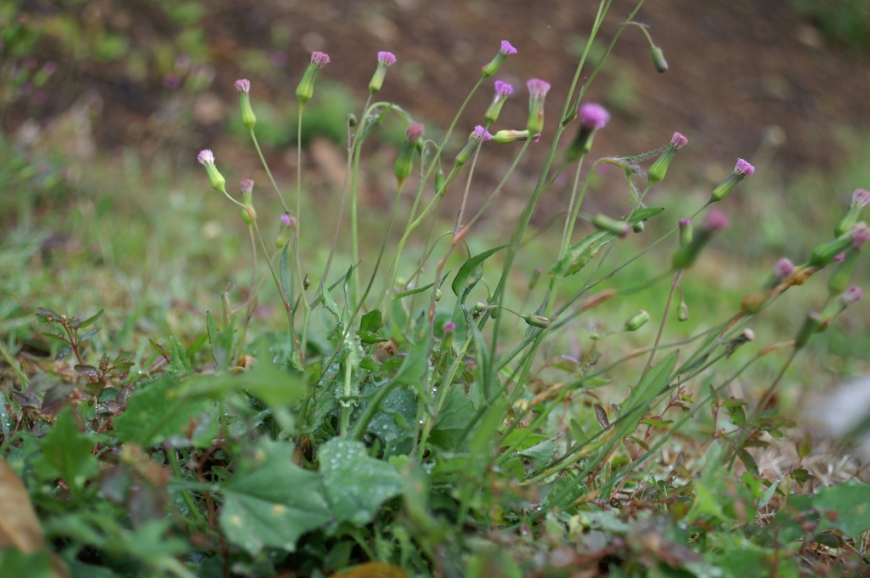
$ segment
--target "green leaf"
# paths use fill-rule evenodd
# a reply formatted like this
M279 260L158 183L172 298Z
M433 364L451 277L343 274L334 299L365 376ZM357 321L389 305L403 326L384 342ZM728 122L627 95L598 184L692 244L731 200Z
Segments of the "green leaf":
M291 405L305 396L308 389L301 377L282 370L270 361L265 359L259 359L251 370L233 375L201 376L185 381L179 393L179 398L184 400L203 399L221 399L236 391L246 391L262 400L270 407Z
M80 344L86 341L87 341L96 335L101 329L102 328L94 328L87 332L80 338L78 339L78 343Z
M174 337L170 336L169 339L171 361L167 367L167 371L173 375L180 376L189 375L193 373L192 367L186 353L186 349Z
M326 498L330 504L338 522L347 521L359 527L371 521L380 505L401 493L403 488L403 480L394 466L386 462L368 457L364 443L334 437L320 448L319 455L320 469Z
M839 528L847 537L859 538L863 532L870 530L870 485L851 480L843 484L821 488L813 500L813 506L823 514L818 532L831 527ZM832 512L836 514L828 516L826 512Z
M647 413L653 400L665 391L677 359L678 352L673 352L651 369L636 387L632 391L622 406L622 411L618 420L619 428L618 439L632 432L636 427L642 416Z
M430 437L431 444L447 451L460 450L457 446L462 440L461 436L465 430L466 426L476 413L469 397L462 391L461 386L452 385L448 391L441 409L436 418Z
M463 303L467 295L471 290L480 280L483 274L483 263L490 257L497 252L509 246L506 244L483 252L467 260L460 268L452 284L452 289L455 294L460 297L460 303Z
M383 315L381 311L376 309L367 313L361 318L359 330L360 333L367 332L374 334L378 332L383 325L382 321Z
M255 556L265 547L277 548L292 552L300 535L334 520L322 491L321 484L317 474L304 470L293 463L293 445L286 443L261 440L251 456L243 459L232 480L223 486L225 502L220 515L220 524L228 540Z
M105 310L101 309L97 313L81 322L79 325L79 329L83 329L91 325L97 321L102 315Z
M35 468L44 479L58 477L63 480L74 494L82 490L87 480L99 472L99 465L96 458L92 455L95 441L85 434L79 432L77 424L70 408L66 408L58 416L54 426L41 443L41 455L36 459Z
M428 369L428 342L424 339L414 344L408 352L392 381L399 384L409 385L417 387L421 386L424 378Z
M0 552L0 576L9 577L14 576L32 578L58 578L59 575L54 572L51 565L51 558L47 551L38 551L31 553L24 553L14 548L8 548Z
M140 386L130 399L126 411L112 420L120 442L133 442L145 448L175 436L186 438L189 432L193 433L192 444L196 447L208 447L218 432L217 415L214 404L207 400L184 400L180 399L181 387L173 378L166 377L151 383ZM191 431L191 423L198 424Z

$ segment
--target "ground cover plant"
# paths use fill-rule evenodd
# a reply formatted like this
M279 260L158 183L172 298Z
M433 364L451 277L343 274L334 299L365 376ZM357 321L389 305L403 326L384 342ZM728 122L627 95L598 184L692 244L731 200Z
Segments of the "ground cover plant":
M243 221L248 234L230 242L250 251L244 292L226 289L193 337L165 331L131 353L96 341L105 320L97 313L40 308L35 315L52 357L34 364L13 338L0 345L7 368L1 419L4 461L0 461L2 576L321 576L345 571L348 576L742 576L861 575L868 570L867 486L855 479L824 486L810 466L790 468L774 479L762 476L757 457L795 427L774 402L784 374L864 293L848 283L870 233L860 216L870 194L858 188L827 240L795 263L785 258L722 308L722 318L705 318L685 289L715 236L737 219L728 204L756 170L745 160L697 207L683 201L657 207L654 189L679 167L679 150L691 144L678 131L654 151L597 156L593 137L608 124L608 111L583 97L610 53L591 63L586 56L611 3L604 0L560 110L546 101L550 83L529 79L527 126L501 128L497 120L508 96L522 89L494 78L523 53L504 40L443 133L414 121L414 112L376 98L397 56L379 52L364 109L346 113L347 175L338 212L316 219L301 170L289 191L273 179L257 139L256 84L238 79L239 117L269 182L240 181L238 195L211 149L196 156L206 173L197 194L224 196L226 220ZM390 116L407 124L406 138L393 165L396 198L374 234L357 196L365 143ZM520 216L499 235L478 236L476 228L532 145L550 149ZM825 288L791 340L759 343L751 327L779 298L814 285ZM598 166L613 166L624 175L624 195L615 214L585 214L583 203ZM564 172L571 195L550 236L533 223L536 206ZM475 187L474 170L482 147L500 147L511 165L491 192ZM299 137L329 56L316 51L297 88ZM753 396L735 398L733 385L761 364L774 369ZM620 30L649 38L651 65L664 73L668 64L646 28L634 21L640 2ZM495 92L483 119L467 119L463 109L478 90ZM258 306L274 298L282 315L267 331L259 327ZM447 225L437 218L448 194L463 199ZM648 299L647 309L624 315L618 303ZM533 249L541 267L533 271L514 265ZM630 236L649 237L639 252L620 248ZM805 438L796 450L809 465L814 447ZM466 210L470 194L486 198L478 212ZM545 111L556 132L544 143ZM579 222L593 225L593 233L574 235ZM333 220L328 236L311 225ZM451 136L461 131L463 142L451 149ZM631 273L643 262L650 274Z

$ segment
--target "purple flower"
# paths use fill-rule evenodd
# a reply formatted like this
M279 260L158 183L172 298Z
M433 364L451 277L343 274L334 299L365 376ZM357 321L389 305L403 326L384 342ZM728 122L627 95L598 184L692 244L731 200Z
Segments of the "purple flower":
M679 225L681 228L686 227L691 225L692 223L691 219L680 219L679 221Z
M853 286L846 289L841 298L844 304L848 306L864 298L864 292L861 288L856 286Z
M447 322L443 327L443 332L445 333L449 333L455 331L457 325L453 322Z
M611 118L609 113L602 105L595 103L585 103L580 108L580 119L583 126L594 130L598 130L605 127Z
M832 260L832 262L842 262L845 258L845 252L841 252L836 254Z
M742 176L751 176L755 173L755 168L748 162L743 159L738 159L735 167L734 172Z
M415 123L413 123L408 126L407 133L407 140L410 142L414 142L420 139L424 133L425 129L424 125Z
M532 99L537 100L543 100L546 96L551 87L549 83L540 79L530 79L527 83L527 88Z
M235 81L234 85L236 89L239 93L249 94L250 88L250 81L247 79L240 79Z
M720 211L716 210L712 210L705 219L704 226L707 231L714 231L721 230L729 227L730 221L726 215Z
M330 62L330 58L325 52L316 51L312 53L311 59L311 63L315 65L318 68L322 68L326 66Z
M853 194L852 201L852 205L857 207L862 208L869 204L870 204L870 191L862 189L856 189Z
M248 194L252 193L253 188L254 184L254 181L250 179L243 179L240 183L240 191L244 194Z
M773 275L778 282L791 277L795 270L795 266L788 258L781 258L776 264L774 268Z
M502 40L501 43L500 52L505 55L513 55L517 53L517 50L506 40Z
M474 129L471 136L474 139L478 141L488 141L492 139L492 135L481 125L477 125Z
M291 216L285 214L280 216L281 225L286 228L291 226L292 220Z
M379 51L378 54L378 59L379 63L383 64L388 67L396 63L396 57L393 53L386 51ZM328 56L327 61L328 63Z
M513 93L514 90L511 84L497 80L495 82L495 88L496 98L504 98Z
M204 149L198 153L197 158L198 162L203 165L209 164L214 164L215 160L215 157L213 153L210 149Z
M678 150L682 148L688 144L688 140L685 136L678 132L674 132L670 145L675 149Z
M864 222L860 222L853 227L851 231L851 243L853 248L857 250L859 249L870 240L870 227Z

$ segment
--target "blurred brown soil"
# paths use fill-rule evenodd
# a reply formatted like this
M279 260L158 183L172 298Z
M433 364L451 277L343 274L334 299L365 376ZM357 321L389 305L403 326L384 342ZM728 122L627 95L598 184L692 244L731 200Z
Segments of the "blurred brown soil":
M870 121L870 100L867 95L870 54L826 44L817 30L792 10L788 0L647 0L637 17L664 51L671 70L658 75L651 64L648 43L639 28L626 28L604 70L592 84L586 100L603 102L613 113L613 122L596 137L594 156L635 154L665 145L675 130L687 135L691 145L679 154L680 173L687 183L711 184L729 173L737 157L753 160L772 158L787 176L804 167L832 168L845 156L844 136L854 135ZM527 107L524 81L535 76L553 83L547 102L547 126L541 142L507 188L508 195L526 192L533 186L577 63L577 57L592 24L599 3L591 0L263 0L211 2L205 26L217 77L210 93L195 102L196 131L185 133L183 151L192 159L197 149L221 140L221 120L236 110L233 80L250 75L259 98L289 100L313 49L328 52L333 60L321 75L345 84L363 101L378 50L391 50L399 58L378 98L395 101L431 127L444 129L504 38L519 49L495 77L512 83L517 88L495 128L524 128ZM166 89L120 89L108 82L94 82L103 100L102 119L95 127L96 141L106 148L126 142L125 129L140 123L155 124L154 113L169 97ZM268 38L277 27L289 38L282 74L269 80L256 78L240 67L238 56L247 49L276 50ZM505 171L510 155L488 146L481 159L481 187L492 185ZM491 81L474 97L456 130L463 135L481 121L492 94ZM599 34L600 47L606 47L635 3L628 0L615 0ZM294 169L283 162L278 172ZM594 67L587 65L583 81ZM573 137L573 126L564 137Z

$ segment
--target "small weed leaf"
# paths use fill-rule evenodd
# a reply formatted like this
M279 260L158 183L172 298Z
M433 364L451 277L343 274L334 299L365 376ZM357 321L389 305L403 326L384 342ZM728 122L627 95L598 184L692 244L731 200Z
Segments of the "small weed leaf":
M463 304L468 294L483 276L483 264L486 260L497 252L510 246L508 243L485 251L467 260L460 268L452 284L452 290L459 298L459 303Z
M360 333L367 332L365 333L375 334L380 330L383 325L382 321L383 315L380 310L375 309L375 310L369 312L362 316L360 323L359 331Z
M381 504L390 499L401 494L404 481L394 466L386 462L369 457L366 453L366 446L361 442L334 438L321 447L318 456L325 495L338 522L346 521L358 526L364 525L371 521Z
M35 464L35 468L43 479L59 478L65 482L75 497L82 491L87 480L99 472L99 465L92 452L96 441L84 433L80 433L71 409L68 408L61 412L56 421L54 427L41 443L41 454Z
M864 532L870 530L870 485L853 480L841 485L826 487L819 490L813 501L813 506L820 512L835 512L836 516L822 516L820 525L817 531L822 531L828 528L838 528L848 537L859 539Z
M429 365L428 350L428 342L422 339L411 347L393 379L395 383L417 387L421 386L428 370Z
M436 418L430 440L433 445L447 451L462 451L465 440L464 434L466 427L475 415L475 410L469 397L463 392L461 388L453 385L447 393L443 405Z
M77 340L80 344L90 339L96 335L101 329L102 328L95 328L88 331L82 336Z
M167 367L167 371L171 374L177 377L185 376L194 373L185 349L178 340L171 336L169 337L171 361Z
M243 460L231 481L222 487L225 503L220 515L220 525L229 540L255 557L266 546L290 552L295 550L297 540L304 533L324 525L334 519L323 493L320 479L316 473L304 470L293 463L293 446L287 443L262 440L253 448L252 455Z
M209 447L218 433L217 412L214 404L210 400L196 399L182 399L181 394L181 386L176 380L166 377L149 384L142 385L130 399L126 410L113 420L117 436L121 442L137 444L145 448L168 439L187 439L195 447Z
M289 406L297 402L307 394L308 388L301 377L282 370L267 359L262 359L249 371L233 375L222 375L208 378L204 377L193 378L185 382L178 393L179 400L192 400L209 399L220 400L237 391L245 391L265 402L269 407Z
M102 315L104 311L102 308L97 313L81 322L79 325L79 329L83 329L91 325L97 321ZM84 341L84 336L83 338L79 341Z

